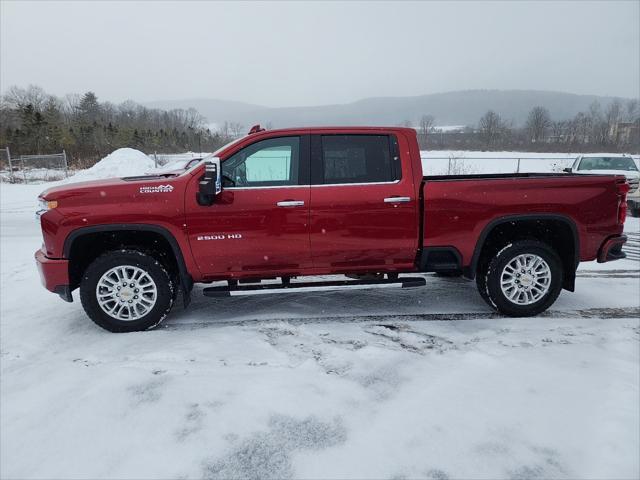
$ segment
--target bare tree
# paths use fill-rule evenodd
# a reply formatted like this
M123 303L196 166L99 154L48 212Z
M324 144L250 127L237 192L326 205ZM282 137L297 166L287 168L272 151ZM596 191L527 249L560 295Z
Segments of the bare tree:
M589 106L589 120L591 133L590 136L590 141L599 145L605 145L608 143L609 133L607 122L602 112L601 104L596 100Z
M236 122L231 122L229 125L229 129L232 136L236 138L242 136L243 133L245 129L244 125L240 123Z
M607 141L611 144L617 143L618 131L618 124L622 119L622 103L616 99L610 103L606 110L604 119L606 124L606 135Z
M184 113L185 124L189 127L196 129L205 127L206 122L205 117L198 112L195 108L188 108Z
M431 130L434 124L435 120L435 118L431 115L423 115L420 119L420 134L425 137Z
M229 123L226 121L218 127L217 131L218 133L221 137L226 139L230 137L230 132Z
M567 135L570 130L570 122L566 121L552 121L550 125L551 134L552 136L553 142L558 143L565 143Z
M479 129L484 141L485 145L489 147L493 147L497 145L500 140L505 136L508 130L507 124L505 122L498 113L490 110L480 119L479 125Z
M542 106L537 106L530 111L527 119L526 126L529 136L529 140L534 143L539 142L544 140L546 132L551 125L551 119L548 110Z
M627 102L625 110L625 121L630 122L640 121L640 102L636 99L632 99Z
M572 121L571 127L572 133L572 143L589 143L591 140L592 127L591 124L591 117L583 112L579 112L576 116Z
M35 110L38 111L42 110L51 96L44 91L40 86L30 85L26 88L23 88L15 86L10 87L4 97L9 107L19 109L31 104Z

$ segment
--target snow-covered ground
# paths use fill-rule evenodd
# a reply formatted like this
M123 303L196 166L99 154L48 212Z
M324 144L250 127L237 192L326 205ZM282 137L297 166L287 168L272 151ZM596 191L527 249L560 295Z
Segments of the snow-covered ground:
M34 216L35 197L46 186L0 184L0 478L323 478L637 478L640 474L640 260L625 260L604 265L581 264L575 293L563 292L551 311L535 319L501 319L482 302L472 282L428 276L427 287L404 291L382 290L205 299L197 287L189 310L178 306L160 329L145 333L109 334L86 319L75 292L75 303L67 304L41 287L32 256L42 241ZM640 221L629 218L626 229L639 238Z

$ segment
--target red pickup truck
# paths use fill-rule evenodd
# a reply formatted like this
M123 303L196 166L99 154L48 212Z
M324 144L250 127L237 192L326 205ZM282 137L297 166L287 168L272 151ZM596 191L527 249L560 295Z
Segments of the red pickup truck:
M187 307L194 283L218 283L203 289L205 296L221 296L353 288L423 286L426 276L405 274L429 272L475 278L480 294L490 306L509 316L532 316L544 311L555 301L562 288L573 292L577 263L596 259L601 262L623 258L622 245L628 186L623 175L517 174L445 176L423 176L419 147L413 128L350 128L256 129L182 172L79 183L49 189L41 194L39 217L45 242L35 255L44 286L70 302L73 290L79 287L81 303L91 320L110 331L132 331L152 328L163 320L180 294ZM334 281L299 278L320 275L342 275Z

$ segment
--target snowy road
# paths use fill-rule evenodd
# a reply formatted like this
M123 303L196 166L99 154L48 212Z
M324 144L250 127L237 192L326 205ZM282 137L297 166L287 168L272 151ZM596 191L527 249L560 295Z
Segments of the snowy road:
M32 255L42 241L33 216L34 197L43 187L1 185L1 258L0 353L1 357L0 474L2 478L516 478L639 478L640 396L640 259L580 266L576 293L563 292L551 311L536 319L498 318L480 299L472 282L429 277L426 288L412 290L301 294L267 297L235 297L215 302L196 293L191 309L176 308L164 327L152 332L116 335L101 330L87 320L78 301L66 304L40 286ZM631 218L626 229L637 240L639 222Z

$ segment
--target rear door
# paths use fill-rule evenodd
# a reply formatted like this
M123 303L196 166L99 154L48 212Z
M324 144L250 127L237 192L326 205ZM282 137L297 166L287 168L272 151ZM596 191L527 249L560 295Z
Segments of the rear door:
M417 214L418 200L415 196L410 161L401 161L398 140L395 135L365 134L334 135L311 135L311 206L310 210L311 228L310 234L312 258L314 267L336 272L405 269L413 265L416 253L418 236Z

